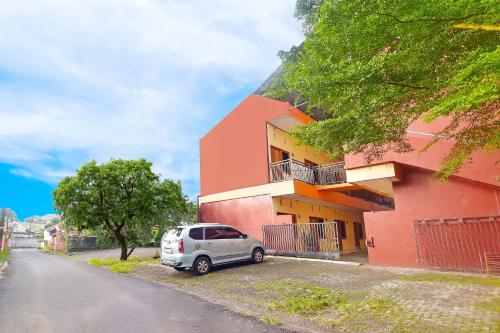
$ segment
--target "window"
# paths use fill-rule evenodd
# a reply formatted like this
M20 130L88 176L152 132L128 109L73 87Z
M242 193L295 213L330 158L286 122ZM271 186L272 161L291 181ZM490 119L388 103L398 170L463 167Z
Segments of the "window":
M225 227L224 230L225 238L228 239L232 239L243 238L243 234L237 230L233 228Z
M194 228L189 231L189 237L195 240L203 240L203 228Z
M209 228L205 228L205 240L211 240L220 239L224 239L225 237L224 227L210 227Z
M337 220L334 221L337 222L337 228L338 232L342 239L346 239L347 238L346 231L346 226L345 221Z

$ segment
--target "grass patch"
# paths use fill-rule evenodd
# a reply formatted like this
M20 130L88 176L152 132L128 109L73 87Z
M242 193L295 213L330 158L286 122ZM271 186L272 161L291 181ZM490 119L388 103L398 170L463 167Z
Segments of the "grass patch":
M10 255L9 257L8 251L3 251L1 252L0 253L0 262L10 260Z
M119 273L127 274L131 273L133 268L139 265L157 263L157 259L149 257L132 257L125 261L122 261L118 259L109 259L111 258L103 259L93 258L89 260L89 263L94 266L99 267L105 268L111 271Z
M428 282L442 282L447 283L470 284L476 284L480 285L489 286L500 287L500 278L496 277L489 277L469 276L457 274L430 273L429 273L422 273L418 274L397 274L396 278L407 281Z
M264 316L259 319L260 321L260 322L273 326L280 326L282 323L281 318L277 317L274 317Z
M47 248L42 248L41 251L45 253L61 256L65 257L69 257L70 255L68 253L60 251L54 251L53 249Z
M358 331L371 331L367 325L384 323L393 327L399 325L404 327L406 322L414 319L414 315L409 311L405 310L398 302L391 298L377 295L363 291L351 291L339 289L333 289L300 280L289 280L285 281L266 281L258 282L255 286L260 294L267 295L271 300L267 303L269 310L292 314L296 314L306 317L314 323L324 327Z
M478 302L474 304L474 308L475 307L482 310L492 311L496 312L500 314L500 296L497 296L493 297L488 300Z

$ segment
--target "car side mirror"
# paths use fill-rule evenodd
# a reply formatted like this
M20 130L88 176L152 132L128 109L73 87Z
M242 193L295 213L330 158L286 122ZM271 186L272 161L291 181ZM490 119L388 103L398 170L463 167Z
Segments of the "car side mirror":
M241 238L246 239L248 238L248 235L247 234L243 234L241 237Z

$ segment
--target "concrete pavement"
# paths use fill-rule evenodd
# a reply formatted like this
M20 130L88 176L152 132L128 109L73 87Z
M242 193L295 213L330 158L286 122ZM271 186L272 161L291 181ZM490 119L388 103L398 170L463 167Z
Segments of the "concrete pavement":
M215 332L219 333L230 332L246 333L263 332L279 332L279 329L263 325L254 319L244 318L181 292L134 278L106 271L68 258L42 253L37 250L27 249L15 249L10 252L12 260L7 270L5 278L0 280L0 332L16 333L21 332L142 332Z

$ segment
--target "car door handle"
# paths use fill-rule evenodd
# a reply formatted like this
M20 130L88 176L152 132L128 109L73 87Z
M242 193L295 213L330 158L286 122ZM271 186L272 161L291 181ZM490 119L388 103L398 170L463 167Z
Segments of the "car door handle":
M209 242L206 244L211 245L212 245L212 242Z

